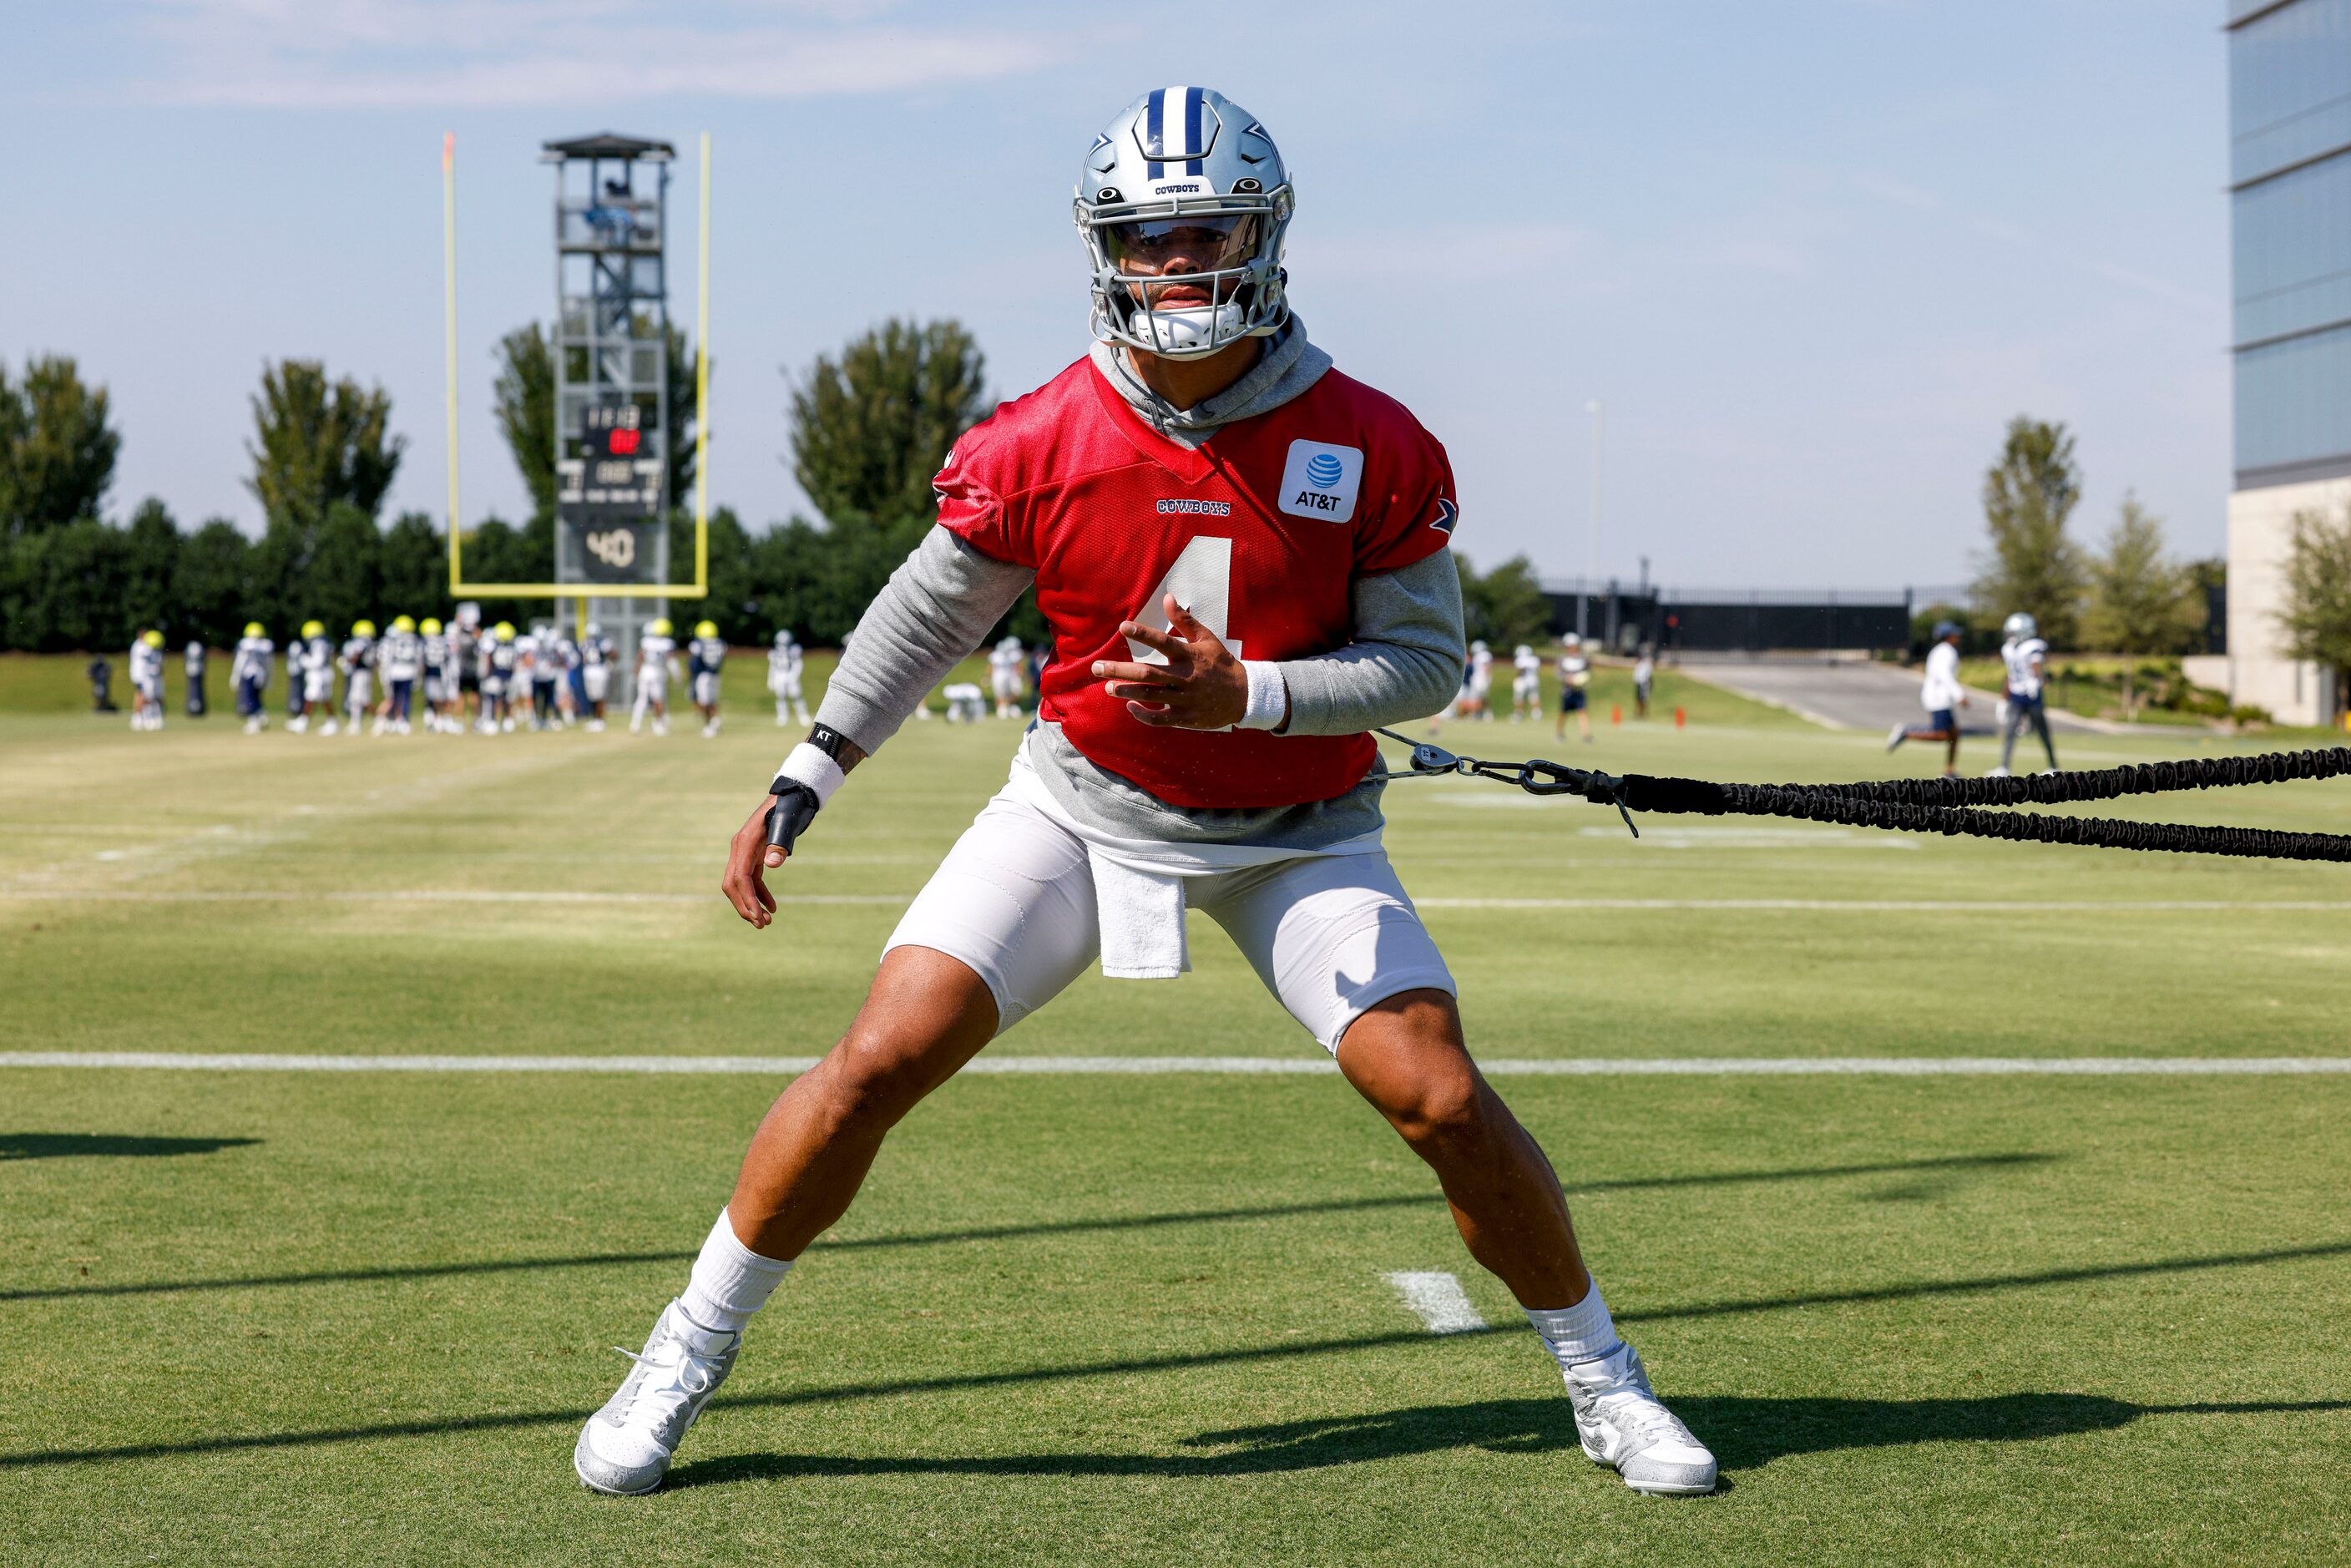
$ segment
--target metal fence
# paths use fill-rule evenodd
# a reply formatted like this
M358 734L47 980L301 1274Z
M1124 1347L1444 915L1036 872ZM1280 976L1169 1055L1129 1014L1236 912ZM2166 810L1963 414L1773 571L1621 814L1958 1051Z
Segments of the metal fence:
M1904 648L1909 644L1913 596L1908 592L1625 588L1573 583L1546 587L1554 634L1575 631L1605 647L1627 653L1645 643L1663 649L1699 652L1866 651Z

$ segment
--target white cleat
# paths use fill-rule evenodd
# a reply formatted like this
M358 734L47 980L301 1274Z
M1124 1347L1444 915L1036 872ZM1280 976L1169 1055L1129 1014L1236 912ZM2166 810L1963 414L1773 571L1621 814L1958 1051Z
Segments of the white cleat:
M2011 776L2010 769L2004 766L1999 766L1990 769L1984 777L1994 779L2006 778Z
M319 731L322 736L331 737L337 734L339 727L337 720L329 719L324 723Z
M1907 725L1896 724L1889 731L1886 743L1886 750L1890 753L1898 748L1907 737Z
M575 1447L574 1470L589 1489L612 1495L641 1495L661 1484L682 1439L733 1366L740 1343L740 1334L710 1333L691 1322L674 1300L662 1312L641 1354L630 1357L637 1364L606 1405L587 1421Z
M1622 1343L1610 1356L1576 1364L1564 1375L1583 1450L1593 1462L1614 1467L1629 1488L1646 1494L1690 1495L1710 1493L1716 1487L1719 1468L1713 1456L1655 1396L1636 1350Z

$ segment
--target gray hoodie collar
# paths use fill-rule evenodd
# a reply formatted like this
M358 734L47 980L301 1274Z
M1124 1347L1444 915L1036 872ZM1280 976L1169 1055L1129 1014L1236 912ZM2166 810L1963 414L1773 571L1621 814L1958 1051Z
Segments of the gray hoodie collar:
M1132 369L1122 348L1097 340L1091 356L1099 371L1144 422L1168 439L1186 448L1197 449L1225 424L1265 413L1304 393L1333 365L1331 355L1309 342L1302 323L1295 315L1271 337L1258 363L1230 388L1188 410L1179 410L1143 383Z

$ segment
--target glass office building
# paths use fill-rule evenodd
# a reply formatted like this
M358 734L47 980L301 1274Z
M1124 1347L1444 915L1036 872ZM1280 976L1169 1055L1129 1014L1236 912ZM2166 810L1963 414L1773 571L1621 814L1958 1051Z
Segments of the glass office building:
M2351 0L2228 0L2233 275L2234 424L2236 486L2246 489L2351 476Z

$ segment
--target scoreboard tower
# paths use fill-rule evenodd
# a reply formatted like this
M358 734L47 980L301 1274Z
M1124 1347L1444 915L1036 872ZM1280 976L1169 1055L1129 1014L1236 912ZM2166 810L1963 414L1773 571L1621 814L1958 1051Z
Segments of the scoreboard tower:
M665 251L668 181L675 150L666 142L605 132L543 144L542 161L556 166L557 311L552 341L557 479L556 580L581 592L557 601L557 614L568 624L597 621L617 646L620 696L632 681L643 626L669 613L666 598L595 594L595 585L653 585L669 582L672 431Z

